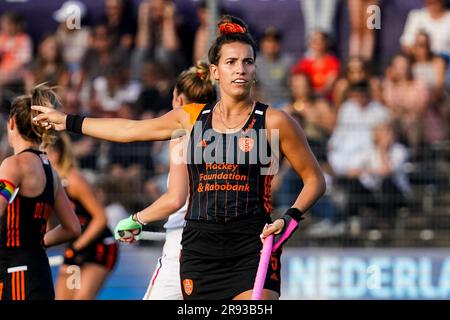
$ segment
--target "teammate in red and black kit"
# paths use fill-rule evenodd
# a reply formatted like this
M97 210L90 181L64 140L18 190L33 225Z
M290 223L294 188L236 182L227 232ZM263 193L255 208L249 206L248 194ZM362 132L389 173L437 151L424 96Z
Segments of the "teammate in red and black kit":
M271 234L275 234L272 259L262 295L262 299L278 299L280 292L280 269L279 258L281 247L297 228L303 214L318 200L325 190L324 177L300 126L286 113L266 106L253 100L252 91L256 70L255 64L256 52L255 44L242 21L230 16L224 16L219 24L220 35L209 50L210 73L219 83L221 99L215 105L193 104L173 110L158 118L139 121L120 119L98 119L69 115L40 106L32 108L43 113L34 118L36 122L49 129L68 130L111 141L126 142L141 140L167 140L183 131L190 133L190 153L188 157L189 185L189 205L186 225L182 238L181 279L184 299L250 299L258 265L261 240ZM280 218L270 223L271 202L270 187L271 177L276 171L276 153L267 153L270 157L269 161L255 153L248 152L255 148L265 149L268 140L273 151L279 142L279 149L302 179L304 186L293 206ZM139 213L133 215L127 230L140 229L142 221ZM257 131L266 128L266 138ZM258 155L256 161L251 155ZM244 161L240 156L245 153Z
M50 106L55 97L52 91L44 86L40 86L32 90L32 95L19 97L12 103L8 125L8 140L14 151L14 155L4 159L0 167L0 300L19 300L54 299L54 291L49 263L44 248L68 241L79 235L80 231L80 226L57 175L53 170L44 152L39 151L40 143L49 143L52 139L50 133L31 123L32 116L31 105L38 103L43 105ZM61 224L49 230L48 221L54 212Z
M77 163L73 153L70 138L64 132L57 137L55 142L48 147L49 158L62 180L62 184L71 201L82 228L82 234L66 248L64 256L64 262L60 269L56 286L56 300L90 300L95 299L103 284L114 267L116 263L118 252L118 246L114 239L113 235L107 226L107 218L103 207L96 198L92 189L77 167ZM81 286L77 291L67 287L67 279L73 274L67 270L70 265L78 265L81 269Z

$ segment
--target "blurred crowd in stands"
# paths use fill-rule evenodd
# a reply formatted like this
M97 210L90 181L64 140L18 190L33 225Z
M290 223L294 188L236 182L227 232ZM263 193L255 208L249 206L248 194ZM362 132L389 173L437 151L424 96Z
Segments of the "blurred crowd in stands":
M449 138L448 130L450 107L449 91L450 27L450 13L443 0L423 0L423 7L409 12L400 41L402 49L382 71L374 58L375 30L367 27L367 6L378 5L383 11L383 0L298 0L303 13L307 48L301 56L293 56L282 49L283 35L277 26L271 26L257 39L260 51L256 61L257 67L256 99L289 113L300 123L327 177L328 192L311 211L311 224L306 232L311 237L342 235L359 223L358 218L364 213L376 217L373 227L381 227L396 218L399 211L409 206L414 197L410 173L411 163L423 161L434 145L446 142ZM134 119L149 119L171 110L173 83L178 73L198 60L206 60L210 28L206 1L199 1L197 11L199 25L188 52L180 29L181 17L173 0L143 0L138 3L126 0L104 0L104 17L100 23L71 29L66 24L74 5L78 7L82 18L88 13L84 2L67 1L51 15L60 25L52 34L43 34L38 42L33 43L19 12L3 12L1 16L0 37L0 112L3 132L11 99L43 81L57 86L61 100L57 104L64 112L99 117L118 117ZM167 142L110 143L72 134L75 153L83 170L97 185L98 195L107 206L111 225L131 211L148 205L164 191L167 170ZM275 208L282 210L292 204L302 184L286 162L282 162L278 176L273 181L273 199ZM338 3L343 1L348 8L350 31L347 57L342 57L334 51L335 13ZM0 149L2 159L9 153L4 131Z

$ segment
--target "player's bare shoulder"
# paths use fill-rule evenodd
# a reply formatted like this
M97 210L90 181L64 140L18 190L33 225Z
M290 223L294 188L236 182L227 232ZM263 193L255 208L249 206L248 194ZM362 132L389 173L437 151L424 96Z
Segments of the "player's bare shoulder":
M266 127L269 129L281 129L285 126L289 124L292 119L292 117L285 111L281 109L276 109L272 107L268 107L266 113Z
M21 168L20 169L21 164L20 160L18 156L19 155L12 155L7 157L1 162L0 169L1 172L16 173L18 174L19 173Z

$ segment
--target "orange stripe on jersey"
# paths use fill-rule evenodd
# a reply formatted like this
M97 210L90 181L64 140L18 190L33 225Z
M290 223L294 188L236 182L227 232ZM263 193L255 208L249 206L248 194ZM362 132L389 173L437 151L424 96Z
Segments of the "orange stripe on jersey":
M201 104L193 103L191 104L187 104L182 107L182 108L185 112L189 113L190 117L190 121L191 125L193 125L197 119L202 109L204 108L205 104Z
M12 296L12 300L16 300L16 272L12 272L14 273L11 273L11 280Z
M15 202L11 203L11 218L10 222L11 222L10 226L11 232L11 247L15 247L15 237L14 239L15 233L15 223L16 215L14 203Z
M7 208L7 247L10 247L11 237L11 230L10 226L11 220L11 205L8 205Z
M16 272L16 298L17 300L21 300L21 283L20 272Z
M16 214L17 212L16 229L16 247L20 247L20 204L19 199L21 198L16 198L15 202L14 200L15 205L17 205Z
M15 237L15 228L16 216L15 203L14 201L11 205L12 218L11 219L11 246L14 247L16 246Z
M0 300L2 300L3 286L3 282L0 282Z
M273 176L269 175L266 175L264 183L264 197L263 195L264 202L264 207L267 213L270 214L272 210L271 197L271 183Z
M21 300L25 300L25 286L24 271L21 271Z

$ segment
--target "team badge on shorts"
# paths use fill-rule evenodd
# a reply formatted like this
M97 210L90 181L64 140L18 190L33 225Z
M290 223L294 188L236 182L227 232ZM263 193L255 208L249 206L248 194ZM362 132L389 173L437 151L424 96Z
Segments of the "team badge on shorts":
M248 152L252 150L254 145L254 139L253 139L249 137L241 137L238 142L239 144L239 148L244 152Z
M183 282L183 287L185 292L188 296L192 293L194 285L193 280L189 279L184 279Z

